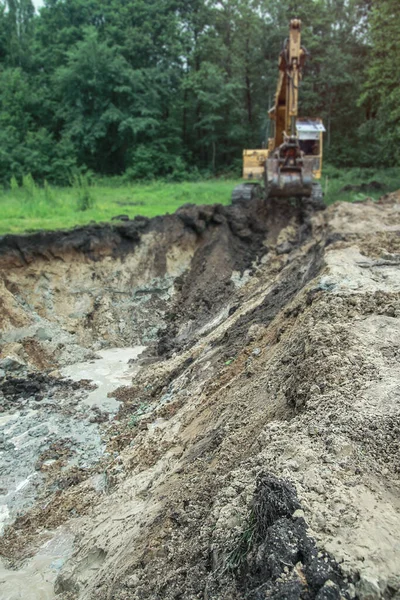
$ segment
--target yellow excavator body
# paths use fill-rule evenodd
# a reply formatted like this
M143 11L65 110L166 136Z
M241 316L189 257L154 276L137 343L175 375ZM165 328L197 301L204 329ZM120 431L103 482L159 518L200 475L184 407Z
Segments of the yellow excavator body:
M243 179L248 182L263 181L267 197L308 198L316 194L322 202L322 190L315 181L321 178L323 152L323 134L325 130L321 118L298 118L298 99L299 87L307 54L306 50L301 44L301 21L293 18L290 23L289 36L279 57L279 74L274 105L268 112L272 127L272 134L265 149L244 149L243 154ZM252 186L244 184L235 188L232 198L236 199L252 197Z

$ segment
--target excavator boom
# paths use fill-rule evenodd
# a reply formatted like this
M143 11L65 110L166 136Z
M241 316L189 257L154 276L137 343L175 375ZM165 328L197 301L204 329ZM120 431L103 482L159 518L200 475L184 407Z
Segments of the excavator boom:
M293 19L290 24L290 34L279 57L279 75L274 105L269 112L269 117L275 122L275 132L274 137L269 140L271 151L278 147L283 141L283 137L285 133L290 136L296 135L296 119L298 115L298 92L306 57L306 50L301 45L301 21L297 19Z

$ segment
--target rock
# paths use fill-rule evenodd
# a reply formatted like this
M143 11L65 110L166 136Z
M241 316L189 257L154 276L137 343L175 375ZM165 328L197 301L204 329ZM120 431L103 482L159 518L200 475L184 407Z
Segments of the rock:
M354 600L356 597L356 592L355 587L353 583L350 583L348 586L348 590L347 590L350 600Z
M34 437L38 437L45 436L49 434L49 429L47 425L43 424L33 429L29 430L29 436Z
M275 432L279 431L282 427L282 423L277 421L273 421L268 424L269 429L271 432Z
M319 591L315 597L315 600L339 600L341 597L340 589L332 580L327 580L323 586Z
M63 377L60 371L61 370L55 369L57 370L54 370L49 373L49 377L51 377L57 379L61 379Z
M314 383L315 384L311 385L309 392L314 395L318 395L322 392L321 391L320 387L316 384Z
M13 371L18 371L26 367L25 363L22 359L14 357L8 356L0 360L0 369L6 372Z
M257 347L253 350L252 354L257 357L261 355L261 349Z
M129 588L135 588L139 582L139 576L136 574L132 574L134 575L129 576L125 582L125 585Z
M390 591L395 592L396 592L400 591L400 575L390 575L387 581L387 587Z
M4 369L0 369L0 379L4 378L6 374L5 370Z
M247 333L247 337L248 341L252 341L258 339L262 334L265 329L264 327L259 324L252 324L249 328Z
M308 427L308 433L311 437L312 436L318 435L319 431L318 429L315 425L311 424Z
M277 246L276 248L276 252L278 255L290 253L293 248L293 244L291 242L287 241L285 241Z
M381 598L381 594L378 582L375 578L366 575L362 575L359 581L356 585L356 589L359 600L378 600Z
M294 471L298 471L300 467L298 462L295 460L291 459L286 462L287 469L288 468Z
M39 327L36 331L35 337L39 340L42 341L48 341L52 340L52 336L51 332L43 327Z
M107 487L107 477L105 473L101 473L95 475L91 477L89 481L93 488L96 492L103 493L106 491Z
M323 482L319 474L316 470L312 470L314 471L310 471L305 479L305 483L307 484L309 488L322 495L325 491Z
M320 530L324 531L326 528L326 520L324 516L320 513L317 513L314 517L314 526L316 526L318 530Z

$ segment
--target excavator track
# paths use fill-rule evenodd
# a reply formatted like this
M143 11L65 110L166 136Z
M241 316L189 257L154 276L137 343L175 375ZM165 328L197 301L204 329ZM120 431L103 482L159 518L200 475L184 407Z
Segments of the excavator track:
M323 210L327 207L324 202L324 196L322 188L319 183L312 183L312 189L311 196L306 198L304 201L306 205L315 211Z
M259 198L259 199L264 198L271 201L275 200L279 202L279 198L269 193L266 193L264 187L257 183L244 183L235 187L232 193L232 204L247 202ZM324 202L324 196L321 185L315 182L312 185L311 196L305 196L297 199L303 207L316 211L324 210L326 206Z
M257 198L261 198L263 194L263 189L261 185L257 183L244 183L235 187L232 193L232 204L240 203L249 201Z

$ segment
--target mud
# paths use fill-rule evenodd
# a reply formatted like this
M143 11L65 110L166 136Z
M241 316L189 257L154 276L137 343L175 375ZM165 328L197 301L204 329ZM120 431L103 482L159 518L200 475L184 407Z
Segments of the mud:
M0 595L9 599L15 574L49 581L45 595L31 591L15 597L112 600L171 598L220 600L276 598L324 600L398 598L400 593L399 433L400 345L400 195L392 194L375 203L334 205L322 213L302 214L290 203L267 208L257 201L233 207L183 207L174 215L152 220L138 219L65 232L3 238L0 242L2 322L0 347L2 463L15 480L4 488L7 509L0 549L3 559ZM67 531L71 544L55 565L40 558L44 544Z

